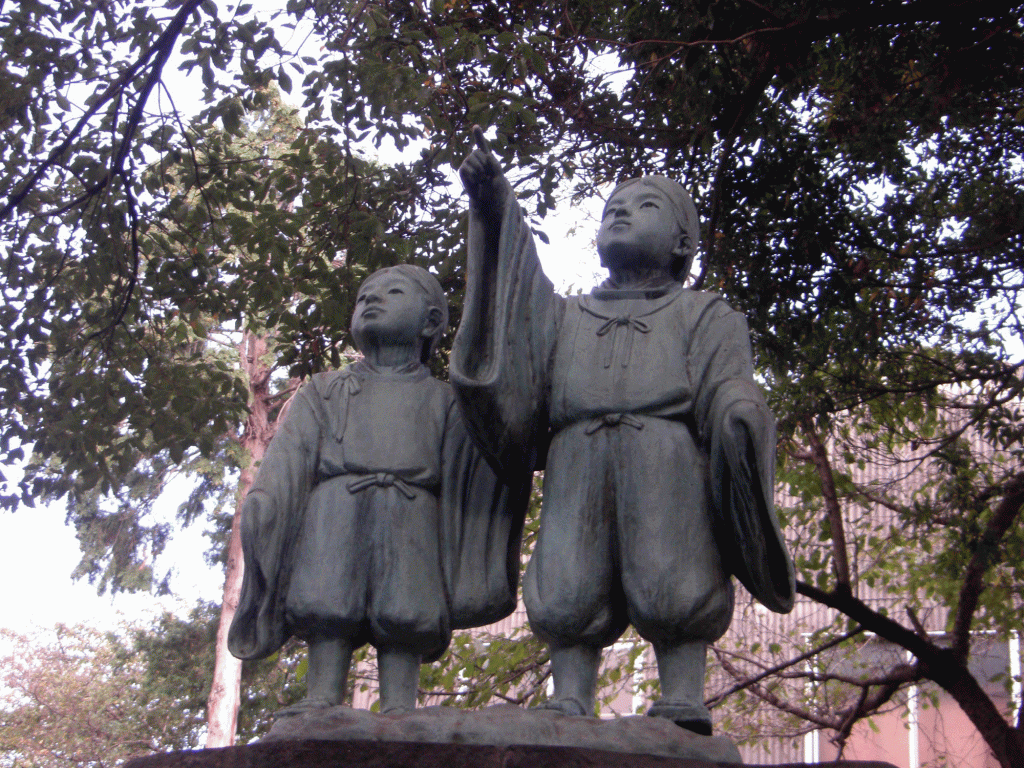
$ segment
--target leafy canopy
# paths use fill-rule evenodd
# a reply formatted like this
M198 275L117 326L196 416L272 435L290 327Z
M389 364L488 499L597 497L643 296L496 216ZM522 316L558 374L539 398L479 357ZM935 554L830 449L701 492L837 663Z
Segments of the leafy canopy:
M279 341L278 358L297 376L336 363L345 344L348 290L375 266L412 258L436 271L455 298L462 282L463 203L449 171L468 151L469 125L486 125L530 216L540 217L613 181L651 171L683 178L696 195L703 225L698 287L720 292L748 318L758 364L781 427L780 477L795 491L789 517L800 524L802 591L924 654L912 627L861 610L850 597L888 579L901 590L901 608L937 601L958 650L971 627L1007 632L1021 603L1021 363L1024 220L1024 9L1017 3L902 2L898 0L636 3L578 0L554 5L508 1L292 0L268 17L245 5L185 0L160 9L122 0L95 12L85 4L33 0L0 10L0 235L7 245L0 324L0 458L15 462L32 445L39 470L1 491L8 506L48 493L118 492L135 463L212 455L246 410L236 377L206 347L212 325L265 328ZM283 152L271 156L244 145L253 115L271 102L275 82L303 109ZM859 464L889 467L898 476L915 463L930 469L907 493L863 479ZM176 111L167 71L180 68L203 105L192 122ZM362 151L391 145L408 150L405 161L384 168L367 162ZM899 675L896 686L960 663L955 656ZM842 515L874 504L893 513L883 525L867 514L851 525ZM858 556L891 568L862 575Z

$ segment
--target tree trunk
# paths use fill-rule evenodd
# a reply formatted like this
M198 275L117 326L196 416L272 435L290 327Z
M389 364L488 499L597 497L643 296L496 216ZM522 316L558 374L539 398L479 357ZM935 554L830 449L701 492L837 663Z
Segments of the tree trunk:
M983 738L1002 768L1024 768L1024 736L1002 714L965 666L948 664L929 671L931 678L953 697Z
M207 719L207 748L230 746L234 744L237 727L237 717L240 701L240 686L242 662L227 651L228 630L237 608L241 588L243 569L240 534L240 515L244 494L251 485L252 477L250 473L247 487L240 480L238 497L229 541L226 572L222 604L216 642L215 665L213 680L209 697Z
M240 363L249 380L250 392L250 413L240 439L244 464L240 472L237 497L228 548L224 590L217 639L215 669L208 703L206 748L234 745L237 729L237 716L240 703L240 686L242 662L231 655L227 648L227 633L238 606L243 574L243 564L240 530L242 506L255 477L256 470L275 432L276 424L270 418L269 367L264 360L267 349L267 339L246 331L240 346Z

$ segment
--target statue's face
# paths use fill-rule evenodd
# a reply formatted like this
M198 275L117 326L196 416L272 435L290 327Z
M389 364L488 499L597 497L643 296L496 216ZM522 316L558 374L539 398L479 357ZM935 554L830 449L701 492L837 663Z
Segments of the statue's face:
M416 347L428 333L429 307L426 296L417 284L400 273L389 271L373 275L365 281L359 290L351 326L352 334L359 349L365 351L365 345L376 346L390 346L411 345Z
M669 201L656 187L639 182L618 191L607 201L597 236L597 248L603 265L609 268L647 269L660 267L668 271L679 247L682 234Z

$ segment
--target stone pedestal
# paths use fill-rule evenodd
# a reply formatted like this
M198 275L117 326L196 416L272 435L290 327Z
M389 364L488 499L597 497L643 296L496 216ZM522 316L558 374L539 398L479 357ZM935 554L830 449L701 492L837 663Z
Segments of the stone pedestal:
M731 741L725 737L697 735L661 718L635 716L604 720L592 717L567 716L552 710L500 705L472 711L449 707L427 707L400 714L382 715L364 710L336 707L278 720L262 742L295 741L310 739L325 741L474 745L481 747L498 748L529 746L539 747L579 748L634 755L642 754L726 764L741 764L739 752Z
M726 763L643 755L634 755L583 748L528 746L524 745L503 747L473 745L359 741L345 742L304 740L261 743L248 746L149 756L128 762L125 768L722 768ZM817 768L894 768L890 764L871 762L843 762L818 764ZM789 764L772 768L812 768L807 764Z
M126 768L721 768L742 763L737 749L727 738L696 735L660 718L628 717L612 720L567 716L551 711L502 705L474 712L437 706L391 716L339 707L278 720L268 735L256 745L151 756L130 761ZM834 768L893 768L882 763L828 763Z

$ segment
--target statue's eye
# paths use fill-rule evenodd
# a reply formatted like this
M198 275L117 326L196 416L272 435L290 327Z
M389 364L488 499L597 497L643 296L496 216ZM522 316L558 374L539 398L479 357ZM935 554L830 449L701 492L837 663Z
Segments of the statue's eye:
M397 287L394 287L388 290L389 295L390 294L403 294L404 292L401 288Z
M365 294L360 294L357 298L356 303L364 302L366 297Z
M642 203L641 207L648 207L659 208L659 206L653 201L646 201Z

